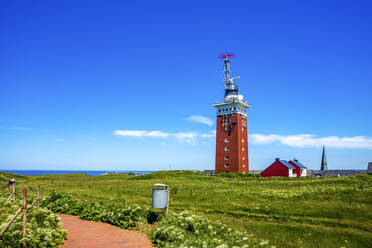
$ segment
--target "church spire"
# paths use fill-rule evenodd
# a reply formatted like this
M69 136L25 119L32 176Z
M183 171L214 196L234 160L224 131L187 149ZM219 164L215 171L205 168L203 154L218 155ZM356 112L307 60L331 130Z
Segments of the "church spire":
M321 170L328 170L328 166L327 164L326 157L325 146L323 146L322 159L321 166Z

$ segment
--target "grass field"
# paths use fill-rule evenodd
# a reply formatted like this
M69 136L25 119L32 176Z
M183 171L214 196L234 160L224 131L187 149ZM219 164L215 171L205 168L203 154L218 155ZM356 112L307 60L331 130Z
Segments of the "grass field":
M140 176L118 175L110 175L94 177L81 174L67 175L25 176L15 176L18 192L25 185L30 187L29 191L34 194L37 185L41 186L42 195L46 195L54 190L68 194L77 199L102 202L106 204L115 204L124 202L129 205L137 204L146 207L151 207L151 191L153 183L164 183L170 185L171 190L170 201L170 211L180 212L185 209L213 220L218 220L232 227L250 232L278 247L372 247L372 176L364 175L329 178L260 178L245 176L226 177L222 176L210 176L194 171L171 171L161 172ZM6 173L0 173L0 179L5 187L10 175Z

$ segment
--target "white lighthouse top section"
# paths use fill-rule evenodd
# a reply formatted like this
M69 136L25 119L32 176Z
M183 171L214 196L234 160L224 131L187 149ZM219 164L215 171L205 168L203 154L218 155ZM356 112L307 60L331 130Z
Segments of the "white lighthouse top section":
M227 102L213 105L213 107L216 107L217 109L217 116L222 115L239 113L245 116L247 116L246 109L251 108L251 106L245 102L241 101L236 101L232 102Z
M242 101L243 101L244 98L243 95L239 94L238 95L234 95L230 94L232 95L226 95L228 96L224 97L224 101L227 102Z

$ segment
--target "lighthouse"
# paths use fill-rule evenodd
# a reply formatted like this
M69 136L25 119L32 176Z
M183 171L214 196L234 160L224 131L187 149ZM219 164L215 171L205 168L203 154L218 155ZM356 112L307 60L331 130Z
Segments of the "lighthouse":
M241 77L235 77L231 78L230 63L233 56L232 54L225 54L220 56L220 57L224 59L224 84L225 88L224 93L224 102L222 103L213 105L216 109L217 120L216 125L216 146L215 169L215 173L228 172L226 173L234 172L249 173L247 126L247 109L250 107L244 99L243 95L238 93L238 85L233 81Z

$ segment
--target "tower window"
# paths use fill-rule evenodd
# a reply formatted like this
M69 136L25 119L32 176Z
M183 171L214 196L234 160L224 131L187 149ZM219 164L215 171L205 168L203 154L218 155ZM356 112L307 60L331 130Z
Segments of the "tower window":
M243 126L241 130L244 131L244 127Z
M227 124L225 127L225 131L228 131L229 130L229 126Z
M225 156L224 158L225 160L229 160L229 156Z
M242 139L242 143L244 143L244 139Z
M225 148L225 151L229 151L229 147L227 145Z
M242 151L245 151L245 148L243 146Z
M227 164L226 162L224 165L225 168L228 168L229 166L228 162Z
M244 163L242 167L245 168L245 164Z
M229 138L225 138L225 142L229 142Z
M243 160L245 160L245 157L242 157Z

